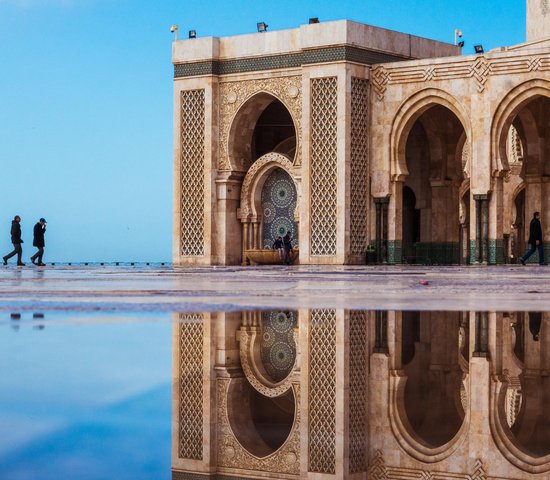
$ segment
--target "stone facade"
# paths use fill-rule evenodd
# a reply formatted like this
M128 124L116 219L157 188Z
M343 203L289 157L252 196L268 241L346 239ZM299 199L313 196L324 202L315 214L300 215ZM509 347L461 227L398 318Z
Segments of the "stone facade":
M294 239L301 264L361 264L367 260L367 251L374 251L371 260L383 263L502 263L514 260L524 251L532 212L541 211L546 235L550 238L550 109L550 12L546 0L528 0L528 43L470 56L461 56L459 47L347 21L303 25L299 29L223 38L205 38L173 43L175 135L174 263L182 265L216 265L247 264L270 243L266 228L272 210L265 202L265 180L279 168L296 184L296 210L280 218L280 223L298 229Z
M172 478L177 479L364 479L383 480L414 479L513 480L546 479L550 474L549 370L550 314L537 312L494 313L476 312L353 311L338 309L305 309L298 311L239 312L202 315L180 315L175 319L173 360L174 370Z

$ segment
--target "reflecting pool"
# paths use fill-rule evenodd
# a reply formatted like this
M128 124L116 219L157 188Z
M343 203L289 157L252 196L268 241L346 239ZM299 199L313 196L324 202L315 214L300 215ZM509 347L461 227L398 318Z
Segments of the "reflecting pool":
M550 312L371 311L370 310L324 309L255 310L202 313L101 314L97 313L0 312L0 476L1 480L60 479L276 479L332 478L339 479L550 479Z

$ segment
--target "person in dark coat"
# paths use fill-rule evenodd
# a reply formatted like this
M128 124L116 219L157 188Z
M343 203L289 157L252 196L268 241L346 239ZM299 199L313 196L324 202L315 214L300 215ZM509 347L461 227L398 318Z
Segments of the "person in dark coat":
M26 265L21 261L22 255L22 243L24 243L21 237L21 225L20 227L21 218L17 214L12 222L11 231L11 241L14 247L13 251L7 255L3 257L3 261L4 265L7 265L8 260L17 254L17 266L22 266Z
M31 258L31 262L36 265L41 266L45 266L42 260L43 258L45 243L44 237L46 230L46 221L44 218L40 218L39 222L35 224L33 231L33 244L38 250ZM38 263L35 261L38 260Z
M285 258L283 244L283 240L281 236L277 236L277 237L273 244L273 249L277 251L279 256L279 259L283 262Z
M540 221L540 213L535 211L533 218L530 223L530 233L528 241L528 249L524 255L518 259L522 265L525 265L527 260L538 250L539 258L539 265L546 265L544 258L544 250L542 233L542 229Z
M283 237L284 257L284 263L289 266L292 262L291 257L292 245L291 236L291 232L287 231L286 235Z

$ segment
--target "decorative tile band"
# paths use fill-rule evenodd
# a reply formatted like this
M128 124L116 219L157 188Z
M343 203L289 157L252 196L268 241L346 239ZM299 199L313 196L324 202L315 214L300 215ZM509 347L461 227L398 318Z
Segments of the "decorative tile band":
M387 246L388 264L398 264L403 263L403 248L402 241L398 240L390 240L387 242Z
M403 57L380 52L372 51L350 46L339 46L307 50L302 52L240 59L222 60L210 60L174 65L174 78L207 75L223 75L256 71L290 68L297 68L303 65L322 63L331 63L341 61L346 61L368 65L401 61L409 59L408 57Z

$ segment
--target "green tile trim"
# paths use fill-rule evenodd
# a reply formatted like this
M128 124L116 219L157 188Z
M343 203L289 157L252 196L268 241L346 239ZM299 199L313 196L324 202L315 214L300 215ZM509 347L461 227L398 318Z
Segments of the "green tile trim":
M249 58L225 60L212 60L189 63L174 64L174 78L207 75L220 75L287 68L295 68L310 64L321 63L331 63L341 61L345 61L369 65L380 63L387 63L406 60L409 58L348 46L337 46L306 50L302 52Z
M504 240L500 239L489 239L488 250L489 248L488 255L488 263L492 265L501 264L505 264Z
M403 259L403 255L402 240L391 240L387 242L387 253L388 263L393 265L402 263Z
M476 261L478 253L478 247L477 240L470 240L470 264L476 264Z

